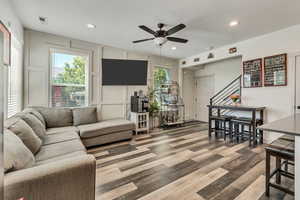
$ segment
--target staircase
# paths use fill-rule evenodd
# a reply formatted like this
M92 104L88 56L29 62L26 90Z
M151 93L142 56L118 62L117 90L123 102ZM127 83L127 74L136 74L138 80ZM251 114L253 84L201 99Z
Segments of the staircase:
M210 99L210 105L233 105L233 101L231 100L230 96L234 94L239 94L241 98L242 93L241 92L241 78L242 76L240 75L221 90L212 97ZM226 114L230 114L229 111L224 110L224 111L221 112L222 115ZM240 97L239 103L241 103L241 99Z

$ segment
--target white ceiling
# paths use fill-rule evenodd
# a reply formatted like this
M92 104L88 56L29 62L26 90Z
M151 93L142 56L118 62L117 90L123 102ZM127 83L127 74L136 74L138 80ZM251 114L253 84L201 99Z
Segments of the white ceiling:
M186 24L187 28L173 35L175 37L183 37L190 41L186 44L181 44L169 42L162 48L162 54L169 57L182 58L206 51L211 46L218 47L284 28L296 24L300 24L300 0L182 0L13 0L14 6L21 20L25 27L37 30L66 36L88 41L136 51L159 54L159 50L152 41L136 44L134 44L130 41L152 37L137 27L139 25L145 25L156 30L156 25L159 21L167 24L169 28L180 23ZM38 20L38 16L43 16L48 18L48 25L41 25ZM240 26L230 28L228 25L231 20L240 20ZM86 23L94 23L98 28L90 30L86 28ZM171 50L171 46L176 46L177 50Z

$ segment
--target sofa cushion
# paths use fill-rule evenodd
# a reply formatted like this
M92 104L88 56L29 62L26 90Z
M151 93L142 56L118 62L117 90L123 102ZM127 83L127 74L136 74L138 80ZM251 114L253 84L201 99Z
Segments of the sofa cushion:
M39 119L43 124L45 126L46 126L46 122L45 122L44 118L41 113L38 113L40 112L32 108L27 108L22 111L24 113L29 113L33 115Z
M40 150L35 156L36 161L41 161L53 158L77 151L87 151L80 140L70 140L68 141L63 142L47 145L42 146Z
M67 132L77 132L75 133L79 134L79 129L77 127L73 126L68 126L66 127L50 128L49 127L46 131L46 134L55 134Z
M16 116L19 116L21 118L32 128L36 135L42 138L46 135L46 131L45 127L41 121L36 117L33 114L29 113L21 113Z
M95 107L83 107L81 108L74 108L72 109L73 115L73 125L75 126L87 124L96 123L97 121L97 108Z
M49 163L54 162L65 159L74 157L82 155L86 155L87 153L84 151L74 151L76 152L69 153L64 155L58 156L51 158L45 160L39 161L36 162L35 165L36 166L44 164L48 164Z
M75 132L62 132L64 133L50 134L46 135L43 139L43 145L47 145L51 144L58 143L62 142L76 139L80 139L78 134Z
M24 144L21 139L12 132L10 130L4 129L4 171L6 172L13 171L30 167L35 163L35 159L32 153Z
M135 124L132 122L127 120L121 119L115 119L111 120L107 120L91 124L84 125L78 126L78 130L79 128L81 138L88 138L103 135L109 134L111 133L124 131L128 130L132 130L135 128Z
M40 148L42 144L42 140L35 134L33 130L25 121L20 118L16 117L12 118L11 118L5 121L5 128L9 129L10 130L14 133L22 140L25 145L33 154L37 153Z
M73 124L73 116L71 108L57 108L39 107L34 107L34 109L37 109L43 116L45 120L47 129L48 128L61 127L68 126L72 126Z

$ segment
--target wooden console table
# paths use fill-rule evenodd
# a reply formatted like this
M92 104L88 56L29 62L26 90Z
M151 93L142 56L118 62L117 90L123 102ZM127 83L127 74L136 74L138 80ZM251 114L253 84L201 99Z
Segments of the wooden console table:
M251 117L254 129L253 132L256 133L257 129L257 115L256 117L257 112L260 112L260 120L262 120L263 122L264 117L264 113L265 107L260 107L241 105L207 105L207 106L209 110L208 114L209 116L209 137L211 137L212 129L212 125L213 109L216 109L217 111L217 116L220 116L221 114L221 110L241 111L251 112L252 116L253 117ZM254 137L256 137L256 134L254 134ZM256 143L256 140L255 141Z

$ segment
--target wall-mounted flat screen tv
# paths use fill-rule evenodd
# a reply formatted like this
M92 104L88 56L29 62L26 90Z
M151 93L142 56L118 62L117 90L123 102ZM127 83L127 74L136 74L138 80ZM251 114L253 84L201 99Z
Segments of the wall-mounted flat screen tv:
M148 61L140 60L132 60L110 59L102 59L102 85L147 85L147 73Z

